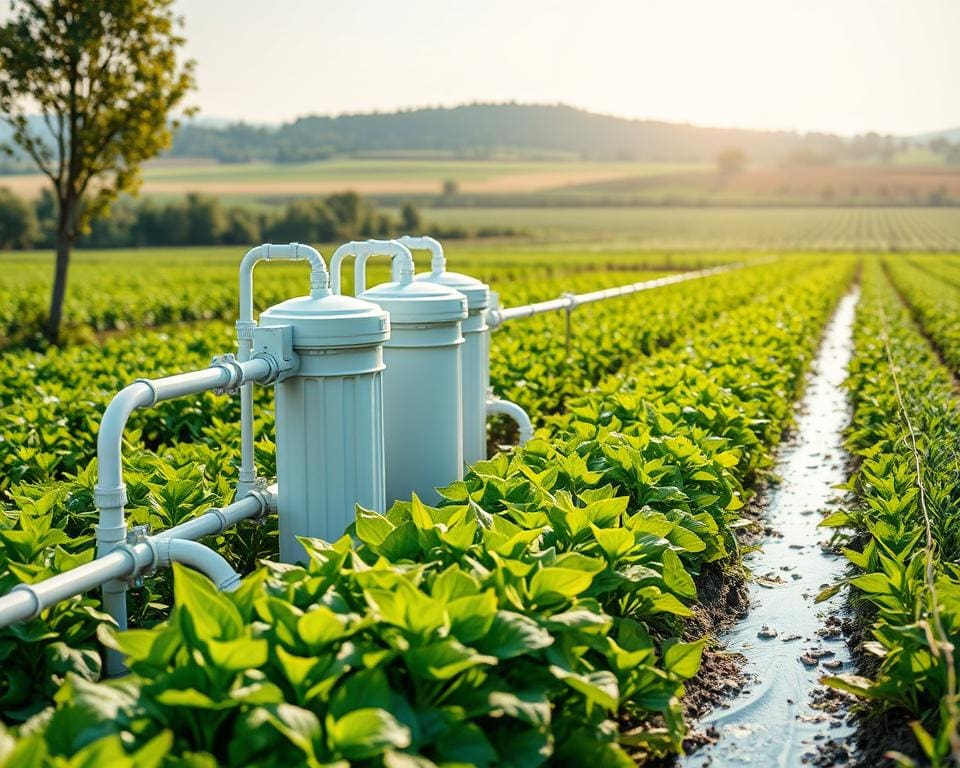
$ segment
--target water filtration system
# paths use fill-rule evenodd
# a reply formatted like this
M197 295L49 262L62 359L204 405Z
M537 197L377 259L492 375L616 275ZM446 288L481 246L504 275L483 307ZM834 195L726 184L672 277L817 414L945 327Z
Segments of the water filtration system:
M355 259L354 289L358 299L368 302L389 313L391 324L390 338L384 342L384 438L386 495L388 502L408 498L415 492L426 504L440 501L436 488L463 477L463 462L461 324L467 317L467 302L463 294L441 285L414 280L414 263L410 251L398 241L372 241L346 243L336 250L331 260L332 286L335 294L341 291L340 271L343 260L351 256ZM366 289L366 264L371 256L387 256L393 260L394 281Z
M0 599L0 627L37 616L48 606L94 588L102 588L104 610L125 630L128 586L156 569L179 561L206 574L220 590L235 589L242 579L222 556L196 540L220 533L243 520L278 514L281 562L293 563L305 559L299 536L337 540L354 519L357 505L382 513L395 501L416 494L428 504L440 500L436 489L463 477L465 467L487 456L487 419L490 413L504 413L517 423L521 445L533 435L531 419L518 405L492 397L489 378L490 331L510 319L563 309L568 318L577 305L695 278L738 266L734 265L504 310L497 308L488 285L469 276L447 271L442 245L431 237L346 242L333 253L330 272L317 249L298 243L256 246L240 260L237 353L220 355L205 369L157 379L139 379L116 395L105 410L98 435L98 476L93 497L100 515L96 531L98 558L40 583L19 585ZM122 439L128 418L137 409L207 391L241 396L241 460L234 502L156 534L125 520L126 490L122 474ZM254 320L253 271L258 262L306 261L310 264L309 294L269 307ZM258 477L254 460L253 384L274 387L277 483L270 485ZM390 258L392 280L367 289L365 268L370 257ZM354 297L342 293L341 268L345 259L354 258ZM431 271L416 275L412 249L431 252ZM121 673L124 661L113 651L107 653L107 674Z
M264 311L254 332L254 354L270 354L273 349L293 364L275 382L276 435L280 556L283 562L302 560L305 554L296 537L307 535L334 541L354 519L356 504L383 513L385 509L383 409L384 342L391 336L389 314L371 303L334 294L327 288L311 291L311 295L287 300Z

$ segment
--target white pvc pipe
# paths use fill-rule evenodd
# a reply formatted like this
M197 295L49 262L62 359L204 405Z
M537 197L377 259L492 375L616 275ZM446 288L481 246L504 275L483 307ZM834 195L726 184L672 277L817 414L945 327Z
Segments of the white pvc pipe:
M487 315L487 321L491 328L497 328L509 320L524 318L551 311L566 310L571 311L581 305L597 301L673 285L745 267L745 263L735 263L702 270L698 270L582 294L566 294L560 298L504 309L491 309Z
M122 545L114 549L110 554L35 584L20 584L8 594L0 598L0 627L33 618L46 608L73 596L96 588L111 580L124 578L145 567L149 567L153 560L152 550L147 544L139 544L133 547Z
M254 320L253 285L253 269L261 261L296 261L307 260L311 267L310 278L311 296L322 296L329 293L329 277L324 260L316 249L308 245L297 243L283 244L264 244L254 247L244 255L239 268L239 304L236 328L238 347L238 360L242 362L249 360L252 352ZM241 462L238 479L236 497L240 498L254 488L256 483L256 470L254 460L253 399L252 384L244 384L240 391L241 413Z
M192 562L200 562L205 573L222 581L226 571L218 562L207 571L208 555L201 560L189 553L182 557L183 549L178 543L171 549L167 543L172 540L193 541L208 535L216 535L243 520L275 512L278 490L275 484L266 489L258 489L242 499L219 509L212 509L200 516L132 545L121 544L102 557L35 584L21 584L0 599L0 628L34 617L51 605L101 586L108 582L129 579L162 563L158 562L161 545L166 547L167 560L180 561L193 567Z
M7 595L0 597L0 627L35 617L43 610L66 599L99 587L112 580L130 579L147 570L174 562L181 562L205 573L222 589L229 589L239 582L239 577L221 556L195 541L207 535L217 535L242 520L260 516L276 509L277 486L263 490L256 490L246 497L222 508L209 510L200 516L132 545L120 544L104 556L35 584L20 584Z
M122 438L128 419L135 409L151 406L161 401L220 388L233 388L245 383L268 378L273 374L271 363L263 357L240 363L216 363L209 368L152 380L140 379L117 394L105 410L99 430L97 447L98 475L94 496L98 508L101 512L97 532L98 542L120 542L125 536L123 509L126 499L125 487L122 480Z
M255 489L246 496L224 507L211 509L199 516L157 534L157 537L197 540L206 536L219 535L242 520L276 512L277 486L274 485L267 489Z
M185 373L153 380L141 379L118 393L105 410L98 435L98 476L93 498L100 514L96 532L98 556L104 556L126 540L126 525L124 515L126 492L122 477L122 437L129 415L138 408L151 406L160 401L219 388L234 388L245 383L270 378L274 373L273 367L267 359L257 358L244 362L219 362L204 370ZM112 579L103 583L103 609L114 618L120 630L127 626L126 583L118 579ZM122 661L114 651L107 654L108 674L117 673L122 666Z
M413 236L408 235L397 238L397 241L404 245L410 250L428 250L431 254L431 275L435 277L439 276L446 271L446 261L444 251L441 243L432 237L426 236ZM395 274L393 279L396 281L400 278Z
M343 261L350 256L355 257L355 276L354 295L359 296L366 288L366 263L369 258L375 256L389 256L394 261L393 272L396 282L411 282L414 275L414 264L411 252L405 245L393 240L371 240L364 241L352 241L339 246L332 256L330 261L331 289L334 294L341 294L341 266Z
M199 571L209 578L220 591L233 591L240 585L241 577L223 557L213 550L195 541L158 536L155 540L158 555L157 562L158 566L167 566L174 562L180 563Z
M529 416L518 404L495 397L491 397L487 399L486 408L488 416L494 414L500 414L508 416L517 424L519 432L519 437L518 444L521 446L525 445L533 436L533 427Z

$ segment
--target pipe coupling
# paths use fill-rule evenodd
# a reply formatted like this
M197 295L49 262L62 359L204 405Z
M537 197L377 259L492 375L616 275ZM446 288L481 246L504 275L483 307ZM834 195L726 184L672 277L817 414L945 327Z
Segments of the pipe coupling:
M32 604L31 612L29 616L25 617L25 620L31 620L39 616L43 608L41 599L32 585L21 583L11 589L10 595L16 592L24 592L31 598Z
M113 488L109 488L98 485L94 486L94 500L95 506L99 509L124 507L127 502L126 487L122 482L119 486Z
M142 384L146 386L151 394L151 401L138 407L153 407L159 401L159 394L154 383L150 379L144 378L138 378L132 383L137 384Z
M211 361L210 368L219 368L227 373L228 377L228 381L223 386L213 389L214 393L218 395L233 394L238 390L243 380L243 370L240 364L232 353L228 353L214 357Z
M253 338L253 329L257 327L257 322L250 320L237 320L235 324L236 332L236 336L238 340L251 339Z

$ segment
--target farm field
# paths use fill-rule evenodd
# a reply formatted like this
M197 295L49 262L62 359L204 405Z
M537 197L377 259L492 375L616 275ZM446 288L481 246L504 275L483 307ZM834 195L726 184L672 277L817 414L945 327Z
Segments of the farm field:
M679 207L629 208L443 208L424 210L424 218L430 223L471 226L514 226L533 233L536 237L581 243L598 243L601 250L628 245L653 250L682 251L697 250L830 251L956 251L960 246L960 208L704 208Z
M826 518L853 570L829 590L849 592L880 666L859 657L828 680L836 688L885 705L897 747L941 766L958 753L954 644L959 640L955 461L960 452L960 407L955 386L960 256L937 254L686 252L584 248L562 244L449 248L450 267L488 280L506 306L652 278L680 270L738 262L741 269L576 309L568 354L562 312L511 322L492 336L491 379L495 392L528 409L538 430L534 441L475 465L433 508L408 499L382 517L359 511L352 538L309 546L310 564L289 569L259 564L277 558L276 521L243 524L207 541L247 577L240 591L221 594L190 570L159 571L130 593L131 632L103 632L98 593L70 599L28 622L0 630L0 765L53 764L56 759L111 760L126 753L134 765L216 765L278 764L435 765L634 765L681 752L707 678L721 661L711 603L718 584L737 586L745 530L756 529L766 481L810 376L823 331L858 284L862 293L853 322L848 449L855 457L846 504ZM213 355L232 349L237 249L80 253L66 313L75 318L74 343L62 349L24 349L17 319L43 310L49 255L5 254L0 298L7 349L0 351L0 594L91 558L96 434L103 406L134 378L205 367ZM135 412L127 436L128 521L162 530L230 501L238 457L239 411L237 399L206 393ZM260 308L303 290L305 268L273 264L257 271ZM257 464L267 477L276 473L271 392L257 390ZM116 681L100 682L99 640L126 653L131 673ZM494 422L493 442L514 438L502 422ZM916 717L929 737L911 735L906 723ZM390 593L418 611L396 611ZM369 282L387 278L382 266Z
M702 164L670 164L563 161L489 161L369 158L350 158L299 164L274 164L258 163L226 164L209 161L155 161L144 168L143 193L152 196L175 196L193 192L253 199L262 198L319 195L351 189L365 195L390 194L441 194L444 181L455 180L462 192L485 194L531 193L578 184L688 170L699 171L707 167ZM0 176L0 185L26 196L36 196L46 181L40 175Z
M960 200L960 173L955 166L929 163L851 164L810 167L757 165L732 174L719 172L712 162L669 163L559 159L539 160L469 160L422 157L359 156L304 163L218 163L210 160L181 158L155 161L144 167L143 194L161 198L178 197L190 192L220 196L232 202L273 203L293 197L318 196L350 189L367 196L442 198L444 182L455 182L458 195L470 196L473 205L495 205L496 197L538 196L552 204L648 205L652 204L733 205L939 205ZM39 174L0 176L0 185L26 197L36 197L47 181Z
M78 251L71 269L71 279L66 301L67 335L81 340L97 333L216 319L235 320L238 249L233 247L203 247ZM708 267L755 256L718 253L662 254L635 248L609 250L601 254L575 247L497 244L493 246L455 246L449 250L453 266L486 281L508 301L552 299L569 288L558 279L590 272L596 277L596 288L607 286L611 279L628 282L654 276L654 272ZM33 339L45 312L52 279L49 251L0 254L0 272L5 277L0 287L0 346ZM280 263L258 272L257 296L263 308L295 294L301 287L304 267ZM371 280L385 280L389 270L376 262L370 264ZM344 270L344 287L352 289L353 271ZM328 255L336 245L321 247Z

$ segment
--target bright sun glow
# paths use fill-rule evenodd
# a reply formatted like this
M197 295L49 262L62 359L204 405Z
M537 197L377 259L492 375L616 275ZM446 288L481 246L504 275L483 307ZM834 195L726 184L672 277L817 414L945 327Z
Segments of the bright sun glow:
M960 125L960 99L955 98L960 78L960 4L949 0L664 0L488 0L478 3L420 0L399 3L368 0L285 0L267 5L259 0L181 0L190 54L198 61L199 91L195 98L205 115L271 123L305 114L382 110L431 104L452 105L476 100L561 102L618 115L711 125L834 131L915 133Z

